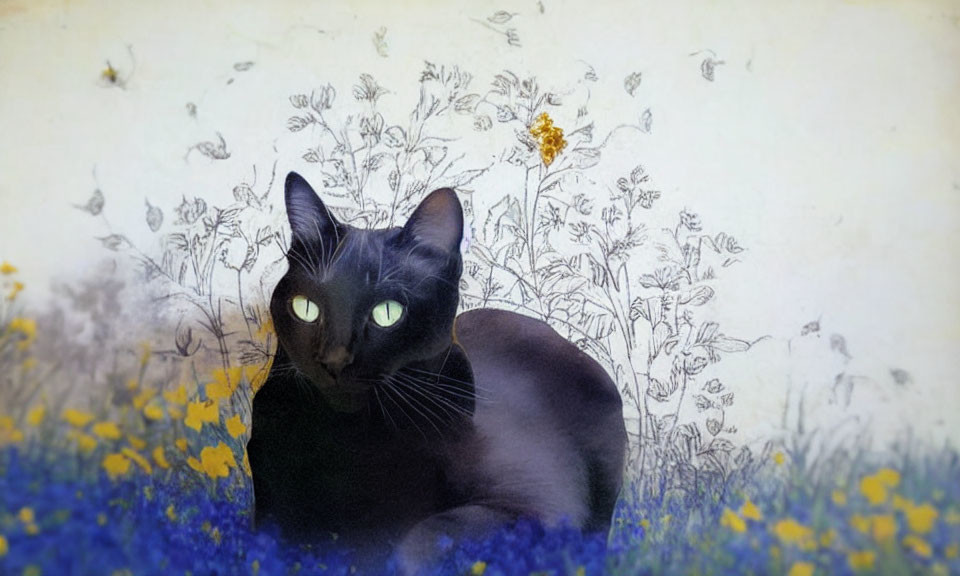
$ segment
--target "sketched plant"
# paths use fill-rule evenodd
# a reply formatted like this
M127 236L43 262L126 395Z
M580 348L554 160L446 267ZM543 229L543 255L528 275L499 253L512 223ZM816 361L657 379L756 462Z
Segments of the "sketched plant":
M655 206L662 195L641 163L613 176L602 164L616 133L647 134L652 120L649 108L637 116L639 123L614 126L599 139L588 117L588 101L573 103L574 114L563 114L571 98L543 88L534 77L523 77L508 70L496 75L485 90L471 92L473 77L458 67L427 62L419 78L419 99L406 119L386 118L378 103L391 92L364 73L345 100L331 84L289 96L293 114L286 122L288 138L303 150L304 172L320 176L313 182L339 219L357 227L376 228L400 225L427 192L445 186L458 190L473 226L461 286L463 308L504 307L541 318L600 361L614 377L628 407L634 412L634 459L649 493L677 490L698 494L702 485L720 486L725 478L756 464L748 449L736 447L728 436L736 430L726 417L736 393L713 375L713 366L727 354L748 351L754 342L725 335L708 314L717 293L712 283L718 273L737 262L744 249L728 232L706 232L698 215L687 208L665 227ZM235 352L243 366L265 365L274 349L264 293L254 301L246 294L252 284L263 283L261 262L282 262L286 236L270 225L273 175L262 193L244 182L233 189L235 202L227 207L212 206L200 197L182 199L173 222L166 225L159 208L148 203L147 226L162 237L163 254L148 255L116 232L100 239L108 249L128 252L140 261L147 278L170 285L169 299L184 301L200 313L198 325L180 324L175 337L175 351L185 358L214 343L224 371L230 370ZM512 133L496 164L477 166L458 122L481 132ZM565 132L554 126L549 115L577 119ZM228 275L236 286L236 298L216 291ZM234 332L225 322L237 310L245 326ZM474 186L485 195L476 210Z

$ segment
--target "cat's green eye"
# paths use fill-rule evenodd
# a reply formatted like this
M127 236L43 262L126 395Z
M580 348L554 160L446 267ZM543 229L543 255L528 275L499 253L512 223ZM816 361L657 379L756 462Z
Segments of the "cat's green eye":
M298 295L293 297L291 304L292 309L295 315L302 321L310 323L316 321L319 316L319 308L316 303L301 295Z
M378 326L386 328L392 326L398 322L402 316L404 309L403 305L393 300L386 300L376 305L371 312L372 319Z

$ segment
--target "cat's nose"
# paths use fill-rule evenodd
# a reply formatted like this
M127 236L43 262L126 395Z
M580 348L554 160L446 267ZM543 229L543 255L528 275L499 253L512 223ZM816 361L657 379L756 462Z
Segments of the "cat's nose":
M343 369L353 361L353 355L343 346L338 346L322 357L320 361L324 368L335 377L339 376Z

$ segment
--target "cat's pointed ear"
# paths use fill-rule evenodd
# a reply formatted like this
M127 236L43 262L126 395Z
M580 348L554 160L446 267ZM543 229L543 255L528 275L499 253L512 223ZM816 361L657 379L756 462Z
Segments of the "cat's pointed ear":
M442 251L449 253L458 251L463 237L464 220L462 207L454 191L449 188L442 188L432 192L423 200L411 216L404 227L404 236L410 241L425 244Z
M320 241L328 244L328 239L332 240L334 247L338 242L342 225L333 216L306 180L295 172L290 172L287 176L285 183L285 201L289 223L295 240L310 244Z

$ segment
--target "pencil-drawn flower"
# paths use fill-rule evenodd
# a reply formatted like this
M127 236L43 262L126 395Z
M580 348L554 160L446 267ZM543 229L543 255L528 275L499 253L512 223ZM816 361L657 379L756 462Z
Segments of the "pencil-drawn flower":
M163 221L163 212L159 207L151 205L149 201L145 199L146 209L146 221L149 227L152 232L157 232L161 226Z
M292 106L298 109L302 109L308 107L310 104L310 100L308 96L304 94L294 94L289 97L290 102Z
M177 224L184 225L182 224L191 225L198 221L201 217L205 215L207 211L207 204L203 199L199 198L188 200L183 196L182 202L175 210L178 216Z
M687 210L683 210L680 214L681 224L683 226L692 232L697 232L702 230L702 226L698 215Z
M317 89L311 94L310 101L311 108L318 113L321 114L326 110L330 109L336 97L336 90L332 85L328 84L325 86Z

